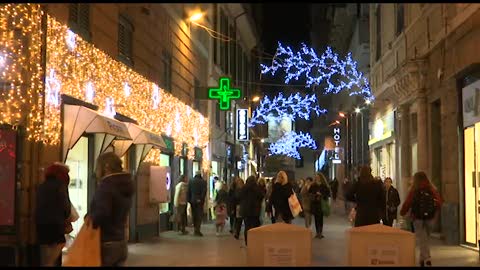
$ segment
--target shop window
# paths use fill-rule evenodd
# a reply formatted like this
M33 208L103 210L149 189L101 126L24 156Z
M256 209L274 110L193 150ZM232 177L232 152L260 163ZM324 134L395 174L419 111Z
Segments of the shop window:
M164 90L168 92L172 92L172 58L171 54L164 50L162 54L163 70L163 86Z
M133 66L133 52L132 48L133 40L133 26L126 16L120 14L119 18L118 31L118 49L119 59L123 62L129 66Z
M70 28L84 39L90 42L90 4L85 4L73 3L69 5L69 17L68 19Z
M401 34L403 32L404 28L404 4L402 3L397 3L395 7L396 7L396 34L397 36Z
M381 25L382 21L381 14L381 5L379 4L377 4L376 11L376 58L375 58L377 62L380 58L382 53L381 50L382 41L381 40Z

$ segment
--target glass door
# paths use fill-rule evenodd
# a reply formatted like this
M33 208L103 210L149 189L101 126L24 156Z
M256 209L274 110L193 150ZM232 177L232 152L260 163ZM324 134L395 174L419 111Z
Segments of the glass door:
M478 138L480 129L475 127L471 127L464 130L464 149L465 171L465 184L464 188L465 200L465 243L477 246L476 245L477 241L477 224L476 201L476 183L478 174L477 173L475 159L479 152L478 150L479 144L475 145L475 138Z
M78 213L80 218L72 224L73 232L69 234L73 237L77 235L83 223L83 217L86 215L88 207L88 137L81 137L74 147L69 151L66 162L70 169L69 176L70 176L69 193L71 204L74 206Z

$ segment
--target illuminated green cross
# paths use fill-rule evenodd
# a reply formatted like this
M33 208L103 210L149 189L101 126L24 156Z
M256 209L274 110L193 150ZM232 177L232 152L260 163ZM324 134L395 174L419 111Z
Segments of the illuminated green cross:
M231 105L231 100L234 99L238 99L241 97L241 93L240 89L230 89L230 78L221 77L219 83L220 83L219 88L210 88L208 93L209 99L218 99L219 101L219 106L221 110L229 110Z

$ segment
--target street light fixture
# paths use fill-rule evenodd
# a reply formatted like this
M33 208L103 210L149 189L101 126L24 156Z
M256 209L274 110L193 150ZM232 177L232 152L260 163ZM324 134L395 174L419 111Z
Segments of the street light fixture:
M371 104L371 100L367 99L365 102L365 104L370 105Z
M260 99L260 97L258 96L254 96L252 100L254 102L258 102Z
M356 108L355 111L356 113L360 113L361 111L361 109L360 108Z
M204 14L201 12L197 12L193 14L188 18L188 21L192 22L196 22L203 18Z
M339 112L339 116L343 118L346 118L346 116L343 112Z

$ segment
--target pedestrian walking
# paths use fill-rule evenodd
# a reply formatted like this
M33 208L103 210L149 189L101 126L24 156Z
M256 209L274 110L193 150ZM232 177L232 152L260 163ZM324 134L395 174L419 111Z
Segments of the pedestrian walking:
M271 220L271 224L273 224L276 222L275 217L271 195L273 190L273 186L276 181L274 176L267 184L266 203L266 211Z
M261 205L260 218L260 225L264 224L264 220L266 215L266 197L267 191L266 182L264 178L260 178L258 181L258 185L259 185L261 192L262 190L263 196Z
M398 191L392 185L393 182L391 178L387 177L384 182L385 194L385 202L386 202L384 211L383 212L384 214L382 219L384 225L391 226L393 225L393 221L397 219L397 209L400 204L400 199Z
M234 238L238 240L241 231L242 223L244 222L241 210L241 206L240 202L241 196L241 192L244 186L244 180L238 177L239 178L236 178L236 189L234 195L235 200L236 216L235 225Z
M336 201L338 189L339 184L337 178L335 177L330 184L330 188L332 192L332 198L335 203Z
M68 227L68 219L71 214L71 205L68 194L68 186L70 179L68 174L69 170L65 164L59 163L55 163L46 169L44 182L40 184L37 189L36 202L36 218L35 222L37 235L37 240L40 247L40 266L62 266L62 249L66 243L65 234L70 233L72 229Z
M315 181L311 185L308 191L311 198L311 212L315 218L316 238L324 238L323 233L323 226L324 210L322 206L323 203L328 203L328 199L331 195L326 178L322 173L317 173L315 176Z
M432 266L429 241L429 236L433 225L436 219L438 219L439 210L443 202L439 193L427 177L427 175L423 172L416 172L413 177L413 185L401 209L400 214L404 217L409 211L414 225L415 233L417 244L420 248L420 266Z
M236 186L236 182L237 181L233 180L230 185L228 192L227 210L229 218L230 226L230 231L228 231L232 234L234 234L236 221L236 203L235 194Z
M216 233L217 237L220 233L223 233L227 216L227 209L228 195L227 188L226 184L222 182L215 198L215 203L216 225Z
M187 223L187 209L188 199L187 201L188 193L188 182L187 184L188 179L185 175L181 175L178 180L178 183L175 188L174 202L176 221L178 228L180 234L185 235L189 233L186 229Z
M203 207L204 207L207 190L207 182L203 179L201 175L201 171L197 171L193 179L189 181L188 192L188 200L191 206L194 226L194 236L204 236L201 232L201 224L203 216Z
M100 227L101 247L101 254L102 266L122 266L126 260L128 254L127 243L125 239L125 232L128 214L132 203L132 198L134 191L134 186L129 173L123 172L122 161L117 155L112 152L108 152L100 155L97 159L96 168L96 178L98 182L96 190L92 201L90 205L90 210L87 215L90 217L93 223L93 228Z
M245 245L247 245L248 230L255 228L260 226L260 222L261 204L264 197L264 193L261 189L256 180L256 176L249 176L246 181L245 185L240 191L240 211L245 223L244 235Z
M375 180L371 173L371 168L368 166L363 166L360 170L360 174L358 182L354 183L353 187L347 195L347 199L356 203L355 227L375 224L379 223L383 212L385 201L385 196L383 187L381 182Z
M271 198L275 213L275 217L276 221L282 221L286 223L291 223L294 217L293 216L290 209L288 200L293 193L293 186L289 183L287 175L284 171L279 171L276 177L276 182L277 183L273 184Z
M313 182L313 181L312 177L307 177L303 186L302 185L301 193L302 209L303 209L305 225L306 228L310 228L312 219L311 208L311 201L310 197L309 190Z
M344 204L345 214L348 215L351 211L350 203L348 199L347 198L348 195L350 194L353 187L353 183L347 178L345 178L342 187L344 200Z

